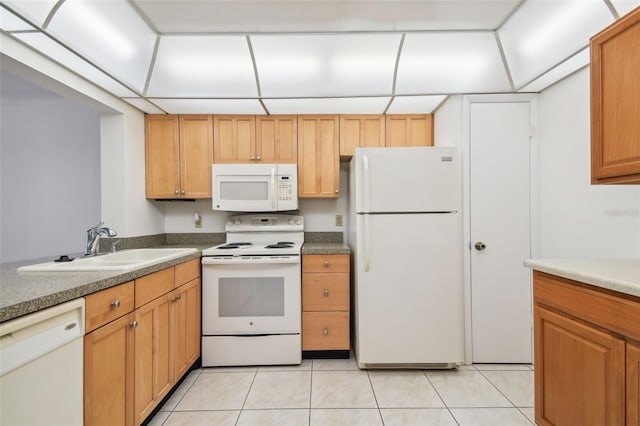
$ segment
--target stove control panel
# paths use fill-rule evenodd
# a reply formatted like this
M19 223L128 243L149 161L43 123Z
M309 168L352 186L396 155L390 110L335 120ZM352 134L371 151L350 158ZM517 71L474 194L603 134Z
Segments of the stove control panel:
M303 216L296 215L276 214L247 214L243 215L232 216L227 219L226 230L232 232L263 231L303 231L304 227L304 220Z

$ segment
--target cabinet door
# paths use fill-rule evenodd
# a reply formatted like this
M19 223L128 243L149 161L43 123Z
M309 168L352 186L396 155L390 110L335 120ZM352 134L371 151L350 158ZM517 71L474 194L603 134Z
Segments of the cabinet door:
M180 198L179 143L179 127L178 116L170 115L147 115L145 119L145 150L146 172L146 197L151 199L166 198Z
M256 160L266 163L297 163L297 116L256 116Z
M208 115L182 115L180 119L180 158L181 180L181 197L186 198L211 198L211 187L212 183L211 168L213 161L213 132L212 117Z
M427 114L425 115L386 115L386 140L385 142L387 147L434 146L433 137L433 114Z
M134 420L133 402L134 388L134 337L132 325L134 318L134 314L130 313L84 336L84 425L91 426L133 425Z
M359 116L340 116L340 160L349 160L354 154L357 147L385 147L385 115L361 115Z
M629 344L627 344L626 375L626 425L631 426L636 426L640 425L640 346Z
M172 299L172 329L174 352L174 376L176 380L179 380L200 355L200 278L197 278L175 290Z
M339 194L339 121L338 116L298 116L298 181L299 198L337 198Z
M535 410L536 423L540 425L566 425L599 426L624 424L625 390L625 342L621 340L575 320L557 314L538 305L535 309Z
M214 116L214 159L215 163L246 163L255 161L255 116Z
M640 115L640 80L637 75L640 67L640 9L640 7L591 39L591 135L592 183L640 183L640 127L637 122Z
M140 424L150 413L171 388L173 384L171 349L170 316L171 294L166 294L139 308L134 312L137 323L134 334L135 346L135 424Z

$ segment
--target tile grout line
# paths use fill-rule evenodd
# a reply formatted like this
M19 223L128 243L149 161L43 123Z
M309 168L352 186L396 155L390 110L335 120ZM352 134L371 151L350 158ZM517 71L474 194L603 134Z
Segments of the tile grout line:
M503 396L506 400L512 404L512 407L502 407L505 408L515 408L531 423L530 419L520 410L518 406L499 389L498 386L493 383L483 372L483 371L478 370L481 375ZM526 370L492 370L495 371L522 371L527 372Z
M371 388L374 398L378 412L380 418L383 426L385 425L384 419L381 413L381 409L380 408L375 390L375 388L373 385L371 378L370 371L366 370L369 383L370 383Z
M429 377L426 370L422 370L423 373L428 382L432 387L449 413L451 417L458 426L460 425L460 424L457 419L452 413L450 408L433 383Z
M251 391L251 389L254 383L258 373L258 369L257 367L253 377L253 378L243 401L243 403L238 413L238 415L234 424L234 425L238 425L239 419L241 415L249 395Z
M197 375L194 379L193 381L188 387L183 394L179 399L174 407L169 411L168 412L169 414L165 420L159 426L163 426L173 414L180 403L184 398L188 392L193 386L201 375L203 370L200 367ZM157 413L161 412L163 411L157 411L159 412Z

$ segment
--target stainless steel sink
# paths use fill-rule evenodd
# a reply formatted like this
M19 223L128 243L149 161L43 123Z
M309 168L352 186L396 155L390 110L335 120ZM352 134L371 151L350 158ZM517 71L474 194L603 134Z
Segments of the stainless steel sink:
M81 258L76 259L70 262L49 262L25 266L18 268L18 272L60 272L83 271L125 271L147 266L173 259L189 254L198 252L196 248L148 248L144 249L133 249L91 257Z

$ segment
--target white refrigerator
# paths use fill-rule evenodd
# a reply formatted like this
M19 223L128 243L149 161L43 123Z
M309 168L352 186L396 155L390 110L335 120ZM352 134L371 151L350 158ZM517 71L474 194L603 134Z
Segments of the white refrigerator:
M461 171L459 153L455 147L410 147L406 148L358 148L350 163L350 198L349 245L352 251L354 279L353 283L354 349L359 368L450 368L464 362L464 320L461 199Z

